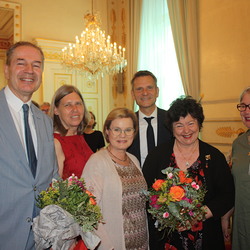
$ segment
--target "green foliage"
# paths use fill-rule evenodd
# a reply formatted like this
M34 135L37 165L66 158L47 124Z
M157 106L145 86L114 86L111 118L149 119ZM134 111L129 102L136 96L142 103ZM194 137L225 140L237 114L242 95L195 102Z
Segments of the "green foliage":
M149 190L149 211L156 220L158 226L158 230L166 230L168 234L174 230L178 230L178 228L183 227L187 229L192 229L196 222L202 221L205 217L205 211L202 207L206 191L205 187L199 185L193 180L189 174L178 169L170 167L162 171L166 175L166 179L162 180L156 180L151 190ZM173 190L173 187L178 189Z
M75 220L82 228L83 232L91 231L98 227L98 223L102 221L102 217L99 206L96 205L95 198L90 192L86 190L84 180L82 179L77 179L77 177L73 175L66 180L53 181L51 187L48 188L47 191L42 191L39 195L37 199L37 206L42 209L46 206L51 205L57 205L61 207L72 215Z

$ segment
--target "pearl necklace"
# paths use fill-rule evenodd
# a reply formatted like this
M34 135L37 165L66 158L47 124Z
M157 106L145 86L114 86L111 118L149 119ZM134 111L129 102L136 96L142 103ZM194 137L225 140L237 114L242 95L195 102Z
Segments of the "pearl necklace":
M188 167L190 166L190 163L189 162L193 154L197 148L195 144L194 148L191 153L189 158L187 159L183 154L181 150L179 145L178 144L177 142L176 144L177 148L183 158L186 162L185 161L185 166Z
M110 151L109 147L107 147L108 152L115 158L123 162L125 162L126 161L128 157L127 158L127 154L125 154L125 159L121 159L117 157Z

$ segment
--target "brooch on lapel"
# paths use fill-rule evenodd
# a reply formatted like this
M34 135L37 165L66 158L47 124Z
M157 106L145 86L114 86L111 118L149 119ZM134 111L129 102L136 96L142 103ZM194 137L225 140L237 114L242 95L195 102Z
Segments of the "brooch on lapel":
M209 155L205 155L206 165L205 165L207 169L208 167L208 163L210 159L211 161L211 156Z

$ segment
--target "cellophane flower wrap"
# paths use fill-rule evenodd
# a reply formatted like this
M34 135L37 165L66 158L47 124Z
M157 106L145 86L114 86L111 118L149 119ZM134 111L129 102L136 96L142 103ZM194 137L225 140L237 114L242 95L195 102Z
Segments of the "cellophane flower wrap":
M159 179L155 181L151 188L149 192L149 212L156 220L156 227L160 230L165 229L169 234L173 231L183 227L187 230L195 228L194 222L202 221L205 217L205 211L202 207L204 198L206 191L205 187L198 185L196 181L192 178L188 172L184 172L177 168L168 167L161 172L166 175L166 179Z
M37 202L37 206L41 209L49 205L57 205L65 210L72 215L74 219L81 227L83 232L87 232L92 231L97 228L99 222L101 222L102 218L101 212L99 207L96 203L95 198L92 193L91 193L86 189L84 179L78 179L74 174L65 180L53 180L51 185L46 191L42 191L38 197Z

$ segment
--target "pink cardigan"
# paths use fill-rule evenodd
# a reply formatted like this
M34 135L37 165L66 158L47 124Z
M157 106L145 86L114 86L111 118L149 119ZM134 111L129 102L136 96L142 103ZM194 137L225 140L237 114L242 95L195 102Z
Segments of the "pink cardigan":
M89 160L86 164L82 176L86 183L87 188L96 196L98 205L100 206L105 224L99 224L96 234L101 238L101 242L97 250L106 250L113 249L126 250L125 247L124 234L123 227L122 204L122 187L121 183L120 178L115 168L114 162L113 162L108 153L107 149L102 149L96 153L91 156ZM126 153L140 171L139 163L135 156L129 153ZM146 210L145 215L146 217Z

